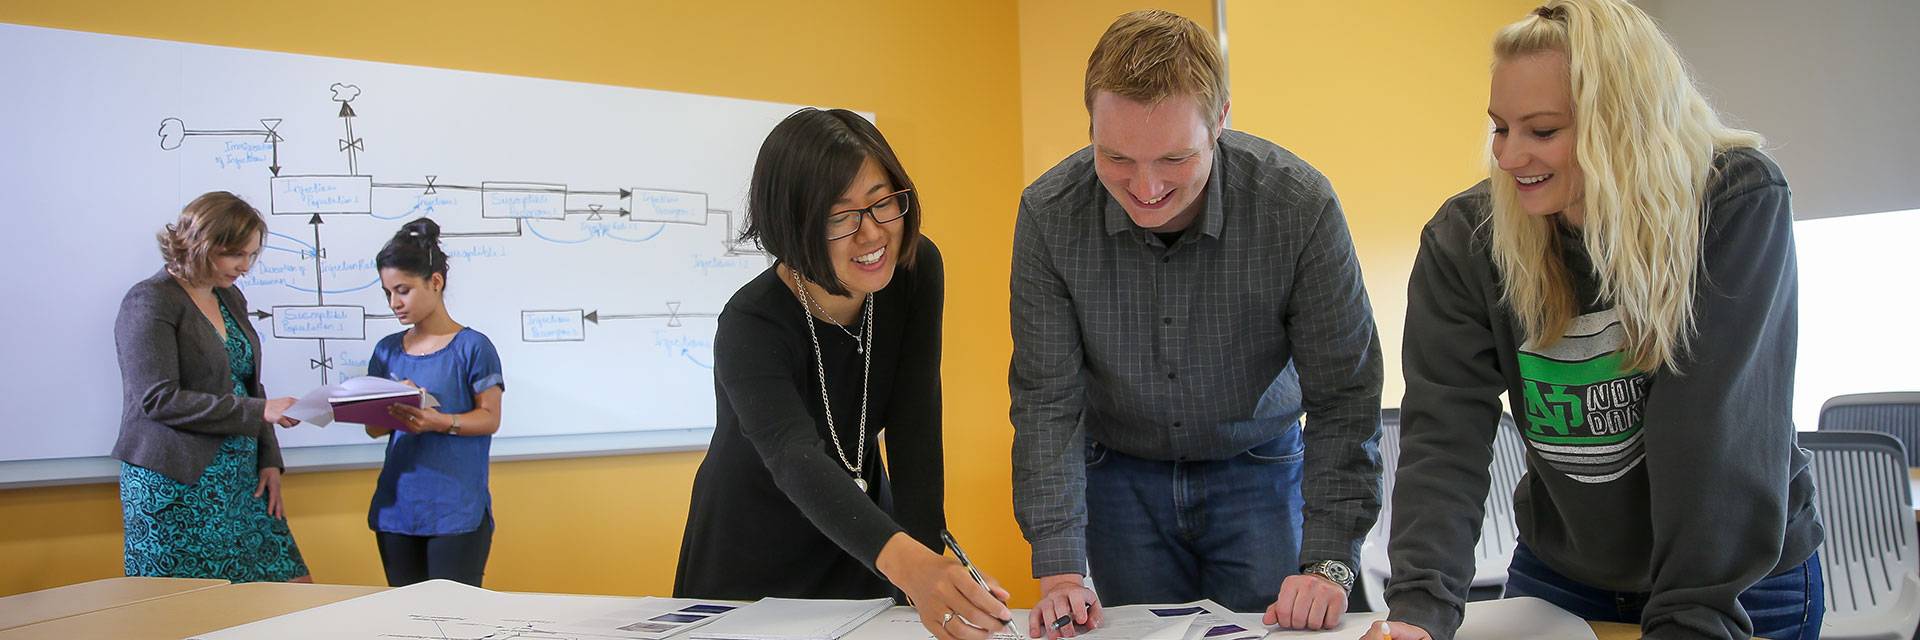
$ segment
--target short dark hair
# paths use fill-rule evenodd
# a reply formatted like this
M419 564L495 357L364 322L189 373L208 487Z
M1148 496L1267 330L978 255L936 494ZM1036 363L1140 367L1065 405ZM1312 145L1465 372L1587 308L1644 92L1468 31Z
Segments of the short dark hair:
M895 189L913 189L913 184L884 137L872 123L849 110L804 108L789 115L772 130L761 147L752 173L747 201L748 225L739 239L755 242L777 260L834 295L849 295L828 257L826 222L834 205L868 158L874 158L888 175ZM921 211L917 191L910 191L902 236L900 264L912 267L918 243Z
M376 268L380 270L393 268L423 279L429 279L432 274L438 273L445 277L448 271L447 256L441 248L439 242L441 231L439 225L431 219L423 217L404 224L376 255Z

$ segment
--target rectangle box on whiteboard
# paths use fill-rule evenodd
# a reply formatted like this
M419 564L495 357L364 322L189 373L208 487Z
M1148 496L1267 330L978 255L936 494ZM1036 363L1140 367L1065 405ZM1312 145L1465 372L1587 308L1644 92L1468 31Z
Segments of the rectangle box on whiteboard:
M359 306L296 305L298 306L273 306L273 333L276 338L299 339L342 339L361 340L365 338L365 309Z
M583 311L579 309L568 310L544 310L522 311L522 340L526 342L564 342L585 340Z
M271 179L270 212L275 215L333 214L370 214L372 210L372 178L368 176L345 176L309 175L305 176L279 176Z
M538 183L482 182L482 217L489 218L522 219L529 218L563 220L566 214L566 185Z
M708 197L706 193L633 188L631 192L630 219L637 221L705 225L708 217Z

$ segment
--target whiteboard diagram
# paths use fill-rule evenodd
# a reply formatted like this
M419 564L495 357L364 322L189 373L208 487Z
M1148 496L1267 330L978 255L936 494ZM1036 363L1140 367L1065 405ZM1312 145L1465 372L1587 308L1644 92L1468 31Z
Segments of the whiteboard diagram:
M292 260L310 267L311 289L296 287L294 279L249 276L240 283L245 288L280 285L313 295L312 304L287 304L246 312L257 321L266 321L274 339L315 342L317 353L307 361L322 385L333 382L336 363L327 351L326 340L365 341L369 321L395 319L392 314L372 312L356 304L327 304L325 276L328 253L322 230L328 216L364 216L380 220L412 219L423 207L444 217L461 216L512 222L512 230L444 232L443 239L488 238L538 240L559 245L581 244L600 237L638 244L658 239L670 225L718 226L723 232L718 256L725 259L767 255L756 247L740 245L734 238L735 216L731 211L709 209L708 194L659 188L579 189L563 183L483 181L476 185L439 183L437 174L426 174L423 182L383 182L359 172L358 155L366 149L364 138L355 135L353 102L362 93L358 85L335 83L328 88L345 132L335 141L347 167L344 174L301 174L283 171L280 157L282 118L260 118L260 129L189 129L180 117L162 118L156 133L161 150L177 150L194 138L230 139L221 149L242 154L217 156L218 165L259 163L258 147L267 148L268 200L261 208L266 215L303 217L312 230L311 240L276 231L267 246L279 260L262 260L270 272L287 273L282 263ZM577 342L586 340L586 324L618 319L659 321L669 328L682 328L687 318L717 319L717 312L686 311L679 300L663 301L664 312L603 314L578 308L521 310L519 339L526 342ZM584 215L583 238L558 238L528 225L534 221L564 221ZM393 190L414 198L411 208L398 215L380 215L375 204L375 190ZM639 237L624 237L610 220L658 225ZM462 211L455 199L438 196L460 192L477 193L478 209ZM680 346L680 354L696 365L711 369L694 356L692 347ZM252 145L233 145L232 138Z
M0 198L22 247L0 258L0 294L15 303L0 319L0 337L11 360L37 363L0 374L16 395L0 406L0 431L11 440L0 461L99 456L109 452L117 429L121 393L111 328L122 291L161 267L153 236L191 198L210 190L232 190L263 211L270 229L261 260L238 284L249 300L248 317L262 337L263 381L270 395L297 395L314 386L364 373L374 342L401 329L386 304L372 258L403 222L428 215L441 225L450 267L447 306L456 320L486 334L501 352L507 386L501 439L699 428L713 425L712 338L718 313L736 289L770 265L757 247L737 244L748 175L764 134L798 105L208 46L0 24L0 57L23 62L0 70L0 83L30 99L0 101L0 133L27 151L0 158ZM282 446L364 444L365 435L351 427L283 430ZM25 400L40 397L73 398L58 406Z

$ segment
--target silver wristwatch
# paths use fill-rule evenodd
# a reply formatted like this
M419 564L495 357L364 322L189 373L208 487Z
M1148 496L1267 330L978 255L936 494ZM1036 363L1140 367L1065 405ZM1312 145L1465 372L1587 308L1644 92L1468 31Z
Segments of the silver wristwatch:
M1346 563L1335 560L1325 560L1303 566L1302 573L1323 577L1337 584L1350 594L1355 580L1355 573Z

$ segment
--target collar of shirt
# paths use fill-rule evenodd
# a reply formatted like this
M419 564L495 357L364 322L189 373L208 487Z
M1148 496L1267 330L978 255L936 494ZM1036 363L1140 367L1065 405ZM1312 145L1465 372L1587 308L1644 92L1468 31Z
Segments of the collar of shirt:
M1220 142L1216 139L1214 163L1207 181L1204 205L1196 228L1203 234L1218 239L1224 227L1223 178L1225 171L1226 155L1222 151ZM1100 191L1104 196L1102 209L1105 231L1111 236L1130 230L1141 230L1132 221L1122 206L1102 184ZM1135 234L1144 243L1145 233Z

